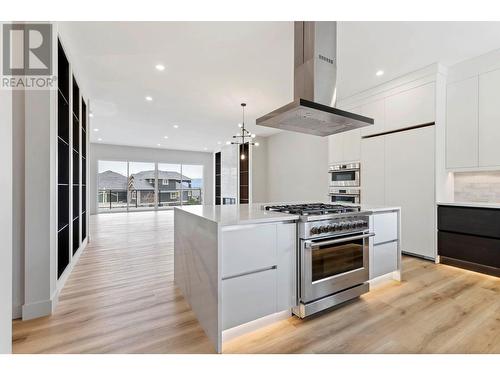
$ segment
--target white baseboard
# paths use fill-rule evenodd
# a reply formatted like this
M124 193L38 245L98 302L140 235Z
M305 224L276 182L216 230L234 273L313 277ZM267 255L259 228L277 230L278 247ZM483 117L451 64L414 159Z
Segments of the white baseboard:
M70 263L59 279L56 284L56 288L51 296L50 300L35 302L37 303L26 304L22 306L22 320L29 320L45 316L51 315L58 303L60 293L79 258L86 247L88 243L88 236L82 243L78 251L74 254Z
M258 329L279 321L287 319L292 315L291 310L283 310L285 311L278 312L235 327L227 329L222 332L222 342L224 343L231 340L250 332L254 331Z
M12 319L18 319L22 317L22 306L20 305L13 305L12 308Z
M53 305L52 300L44 300L46 301L41 301L29 304L22 305L22 320L29 320L41 317L50 315L52 313Z
M401 281L401 272L397 270L377 277L369 281L370 287L376 287L389 281Z

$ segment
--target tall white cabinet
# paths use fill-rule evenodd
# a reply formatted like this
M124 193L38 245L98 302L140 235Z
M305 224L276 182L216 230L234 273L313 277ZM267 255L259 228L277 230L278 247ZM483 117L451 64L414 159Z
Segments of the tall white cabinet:
M470 70L475 70L470 67L464 77L456 78L447 84L446 121L446 168L450 170L471 170L500 169L500 153L497 148L500 141L500 62L499 68L483 72L479 71L471 76Z
M339 105L374 119L374 125L360 129L358 142L360 147L352 147L343 137L332 136L330 159L336 162L346 162L345 154L358 153L361 164L361 203L371 205L396 206L401 207L401 248L403 252L431 259L436 257L435 229L436 163L436 126L445 124L436 124L437 70L418 72L396 82L392 82L359 95Z
M479 75L479 133L478 137L479 141L479 166L484 167L500 166L500 154L499 150L500 136L500 69Z
M386 135L385 143L385 204L389 206L401 206L401 219L402 233L401 247L404 252L411 253L431 259L435 258L434 234L435 228L434 212L435 208L435 157L434 126Z

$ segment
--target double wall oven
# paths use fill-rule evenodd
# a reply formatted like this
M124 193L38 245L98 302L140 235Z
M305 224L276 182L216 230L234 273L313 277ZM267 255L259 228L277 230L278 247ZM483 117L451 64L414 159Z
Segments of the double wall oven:
M331 203L342 204L342 203L359 204L360 202L360 163L352 163L346 164L331 165L329 171L330 175L329 194Z

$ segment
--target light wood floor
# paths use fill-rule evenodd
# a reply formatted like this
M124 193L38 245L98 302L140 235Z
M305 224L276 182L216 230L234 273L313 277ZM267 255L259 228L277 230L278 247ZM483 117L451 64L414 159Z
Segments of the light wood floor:
M91 217L91 242L68 279L55 312L52 316L24 322L16 320L13 325L13 348L15 353L213 353L213 349L186 302L173 283L173 212L141 212L98 215ZM293 317L227 343L224 348L224 353L500 353L500 279L412 258L404 257L404 281L377 288L361 298L338 309L304 320Z

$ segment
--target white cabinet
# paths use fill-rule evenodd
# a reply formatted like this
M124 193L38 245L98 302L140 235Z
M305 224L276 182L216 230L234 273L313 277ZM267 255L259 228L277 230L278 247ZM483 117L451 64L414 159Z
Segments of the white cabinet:
M222 321L223 329L227 329L259 318L274 313L276 305L276 268L268 270L228 279L222 281Z
M345 162L360 161L361 140L361 136L360 129L352 130L343 133L344 138L343 153L343 161Z
M446 121L446 168L478 167L478 76L449 84L447 88ZM500 103L496 103L496 108L499 108ZM496 87L498 92L498 81Z
M271 314L289 309L295 305L296 225L295 223L266 223L262 224L223 227L222 232L222 322L223 329L227 329Z
M372 224L372 229L375 234L370 246L370 280L399 270L399 261L400 255L398 246L399 234L399 211L389 211L391 212L374 213L371 220Z
M340 134L335 134L328 137L328 150L329 164L335 164L339 163L343 161L343 149L344 137L343 133L338 133Z
M276 232L276 224L262 224L258 225L250 225L238 227L231 227L224 230L222 238L222 276L223 278L263 269L272 266L276 264L277 239Z
M500 166L500 154L499 150L500 138L500 70L479 75L479 167Z
M374 230L375 236L373 240L374 244L379 244L391 241L398 240L398 216L397 212L386 212L388 213L375 214L373 218L374 222Z
M360 129L362 138L364 136L385 132L385 99L381 99L376 101L375 101L361 106L361 114L374 119L374 124Z
M402 128L419 125L435 121L435 83L433 82L396 94L386 98L385 107L385 131L396 130Z
M361 140L361 184L362 188L361 193L361 203L365 204L384 205L385 203L385 138L382 136L364 139Z
M434 126L386 135L385 144L385 205L401 207L401 218L402 224L401 247L402 251L433 259L435 258L435 245L434 241L435 229L434 221L435 213L435 141Z
M373 255L371 260L370 279L372 279L389 273L398 270L398 242L394 240L393 242L385 243L378 245L374 245L373 250Z
M328 137L329 164L336 164L348 162L357 162L360 160L361 148L361 133L360 129L356 129L332 135ZM361 106L347 110L350 112L361 114Z
M328 144L329 154L329 164L336 164L356 161L360 161L361 147L361 134L360 129L356 129L345 132L329 136Z

